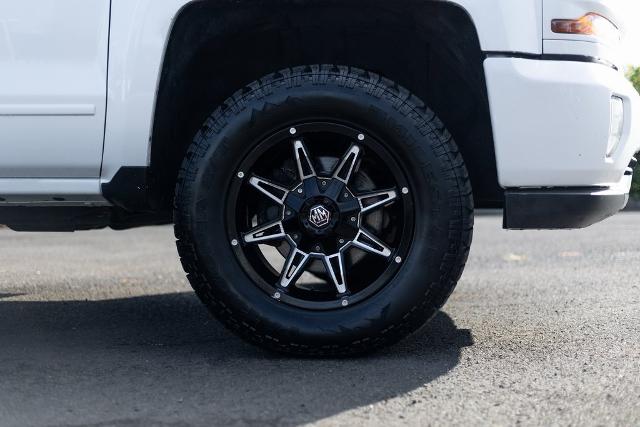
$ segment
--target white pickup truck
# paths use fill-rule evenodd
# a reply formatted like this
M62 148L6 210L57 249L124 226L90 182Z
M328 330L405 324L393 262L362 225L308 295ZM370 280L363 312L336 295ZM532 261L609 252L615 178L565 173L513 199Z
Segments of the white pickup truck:
M621 51L625 22L640 18L627 16L621 7L626 0L210 0L1 0L0 9L0 222L17 231L68 231L109 227L119 229L174 222L180 257L193 288L214 315L243 338L273 350L304 355L346 355L370 351L392 343L422 326L445 302L462 273L471 242L474 208L503 208L505 229L553 229L585 227L618 212L627 202L635 153L640 147L640 98L624 77Z

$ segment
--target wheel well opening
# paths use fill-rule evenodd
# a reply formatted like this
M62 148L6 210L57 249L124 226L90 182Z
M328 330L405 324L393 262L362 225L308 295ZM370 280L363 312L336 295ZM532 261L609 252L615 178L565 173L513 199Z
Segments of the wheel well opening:
M452 4L438 1L401 0L390 2L384 0L368 1L236 1L194 2L183 9L175 22L167 48L159 89L153 133L149 182L153 204L170 210L178 170L194 135L209 115L238 89L267 74L287 67L322 63L348 65L376 72L408 88L438 114L458 143L471 177L477 207L499 207L502 202L502 191L497 182L496 164L483 68L483 57L474 25L464 10Z

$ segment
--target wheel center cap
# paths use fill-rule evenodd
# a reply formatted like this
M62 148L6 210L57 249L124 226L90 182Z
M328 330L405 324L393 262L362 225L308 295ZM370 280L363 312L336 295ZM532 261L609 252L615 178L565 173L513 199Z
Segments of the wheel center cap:
M316 228L320 229L327 226L331 221L332 212L323 205L315 205L310 209L309 214L309 223Z

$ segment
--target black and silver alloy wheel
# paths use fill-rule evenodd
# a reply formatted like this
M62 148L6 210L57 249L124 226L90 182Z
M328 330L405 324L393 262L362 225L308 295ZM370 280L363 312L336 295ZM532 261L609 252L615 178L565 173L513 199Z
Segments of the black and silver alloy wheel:
M382 144L363 131L335 123L307 123L284 129L257 145L236 175L238 179L231 188L228 209L229 230L233 233L230 240L243 266L259 286L277 300L307 309L323 309L344 308L370 296L392 278L399 268L410 244L413 227L413 208L410 191L400 168ZM317 280L298 284L304 271L315 273ZM285 257L281 262L270 261L275 251L263 246L274 247Z
M431 110L402 87L371 72L341 66L315 65L283 70L264 77L239 91L212 113L194 139L186 155L177 180L174 217L178 250L191 285L212 314L238 335L270 350L305 356L357 355L390 345L421 327L442 307L462 274L471 241L473 222L473 200L468 176L461 156L450 134Z

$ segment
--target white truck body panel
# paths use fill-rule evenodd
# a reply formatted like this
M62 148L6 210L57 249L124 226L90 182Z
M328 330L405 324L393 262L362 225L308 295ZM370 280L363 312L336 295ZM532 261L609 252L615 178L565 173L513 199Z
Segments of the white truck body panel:
M563 61L544 61L515 58L491 58L485 61L485 67L493 124L499 180L502 187L560 187L583 186L613 186L621 180L631 157L640 147L640 132L638 120L630 120L640 114L640 98L629 82L618 72L601 64ZM624 100L627 118L621 143L610 159L606 157L610 123L610 99L614 94Z
M0 153L0 178L99 178L102 154L105 114L108 36L109 32L109 2L105 0L30 0L8 1L0 1Z
M0 179L11 178L12 194L43 194L41 183L56 194L77 194L79 188L85 189L87 202L92 204L100 195L100 183L109 183L120 168L126 166L148 166L157 94L166 46L176 17L193 0L4 0L0 6ZM557 18L577 18L589 11L602 13L624 29L624 18L617 0L450 0L467 11L476 27L482 50L491 55L485 65L500 185L504 187L583 186L619 183L626 167L625 161L638 147L640 136L637 128L640 99L621 73L600 64L539 60L543 54L579 55L595 57L619 64L618 47L591 37L557 35L550 31L550 20ZM605 159L609 118L609 100L612 94L623 97L627 109L624 141L612 159ZM494 57L490 54L523 56L527 58ZM82 185L74 184L74 179L82 180Z

